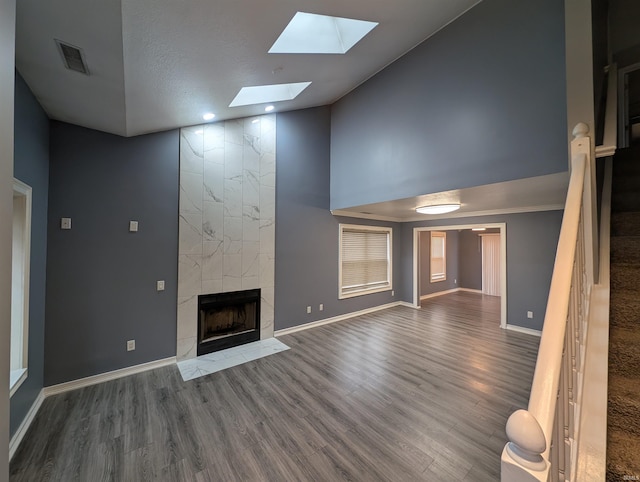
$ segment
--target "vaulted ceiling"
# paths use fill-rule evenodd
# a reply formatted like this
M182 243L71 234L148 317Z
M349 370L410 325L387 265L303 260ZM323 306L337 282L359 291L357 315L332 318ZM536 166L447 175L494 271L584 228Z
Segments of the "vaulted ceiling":
M244 117L264 113L264 105L228 107L241 87L296 82L313 82L296 99L276 103L276 112L329 104L338 99L475 5L479 0L327 0L320 2L307 2L300 0L59 0L52 2L37 0L19 0L17 7L16 62L18 69L50 118L124 136L129 136L202 123L203 112L214 112L217 120ZM345 54L269 54L268 50L297 11L379 22L378 26ZM56 43L57 39L82 49L90 72L89 76L66 69Z

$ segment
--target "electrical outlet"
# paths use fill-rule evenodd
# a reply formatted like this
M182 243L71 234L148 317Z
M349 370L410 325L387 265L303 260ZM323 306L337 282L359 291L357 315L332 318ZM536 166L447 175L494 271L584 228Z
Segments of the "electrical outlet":
M61 218L61 226L60 224L61 229L66 230L70 230L71 228L71 218Z
M528 319L532 319L534 315L533 312L534 311L527 311L527 317Z
M391 293L392 297L395 296L395 292L393 289Z
M324 307L324 306L323 304L319 304L319 311L323 311Z
M165 288L165 281L163 280L158 280L157 283L157 291L163 291Z
M128 340L127 343L127 351L131 351L135 350L135 340Z
M457 279L454 279L454 284L457 284Z
M312 310L311 306L307 306L307 314L309 314L313 311Z

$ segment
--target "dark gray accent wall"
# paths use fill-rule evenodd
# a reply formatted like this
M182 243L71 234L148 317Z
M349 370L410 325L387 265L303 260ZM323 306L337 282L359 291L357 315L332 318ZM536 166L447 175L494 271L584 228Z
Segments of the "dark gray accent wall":
M32 204L29 293L28 376L11 398L10 409L10 431L11 437L24 419L43 386L44 376L45 293L47 246L47 219L49 160L49 119L20 75L16 73L15 83L14 140L14 177L32 187Z
M459 240L458 231L455 230L446 232L446 273L447 275L445 280L432 283L430 281L430 232L421 232L419 237L420 241L419 255L420 269L419 277L420 289L420 295L422 296L453 289L459 286L458 282L459 272Z
M51 126L45 355L45 386L56 384L175 355L177 282L179 134L177 130L129 138L125 138L54 121ZM72 230L60 230L61 217L72 217ZM139 221L139 232L128 232L129 220ZM136 339L136 351L126 352L126 341ZM156 280L165 280L166 291L156 292Z
M337 209L443 191L559 172L567 171L565 70L564 57L564 3L556 0L541 0L533 2L506 0L484 0L454 22L370 79L332 106L331 147L331 209Z
M478 234L470 230L463 230L460 232L459 245L459 287L469 289L482 290L482 255L481 240Z
M400 259L401 239L401 229L399 224L338 217L334 217L329 210L329 188L330 110L327 106L277 114L276 150L277 154L276 193L276 248L275 271L275 329L279 330L392 302L398 300L389 291L342 300L338 300L338 223L380 225L393 227L394 262ZM401 279L399 267L394 270L394 290L398 289ZM306 314L306 306L312 306L312 314ZM319 304L324 304L324 311L319 311Z
M507 323L540 331L542 327L562 218L562 211L541 212L448 219L426 222L403 223L402 228L402 274L405 280L401 283L402 291L398 293L403 301L412 302L413 292L412 270L413 262L413 228L424 226L447 226L506 222L507 256ZM534 311L534 319L527 319L526 311Z

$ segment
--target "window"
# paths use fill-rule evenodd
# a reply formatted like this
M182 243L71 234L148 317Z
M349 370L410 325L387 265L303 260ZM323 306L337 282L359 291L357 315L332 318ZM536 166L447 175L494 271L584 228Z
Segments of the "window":
M340 299L389 290L392 290L392 229L384 227L340 224L339 257L339 295Z
M12 266L10 360L10 395L14 393L27 376L27 363L29 304L29 277L30 255L31 215L31 188L27 185L14 179L13 186L13 213L12 236Z
M431 231L430 244L430 249L431 253L430 260L430 282L437 282L446 280L446 232Z

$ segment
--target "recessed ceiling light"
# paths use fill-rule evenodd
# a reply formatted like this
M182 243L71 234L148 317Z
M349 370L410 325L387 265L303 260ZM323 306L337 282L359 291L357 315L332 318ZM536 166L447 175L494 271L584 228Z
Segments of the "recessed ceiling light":
M270 49L268 53L296 53L319 54L344 54L379 24L375 22L300 12L297 12Z
M444 204L423 206L416 208L416 212L423 214L442 214L451 212L460 209L460 203L452 203L450 204Z
M472 231L484 231L487 229L485 228L481 227L483 228L472 228Z
M280 84L245 87L241 89L229 105L229 107L267 103L294 99L305 89L312 83L310 82L300 82L298 83Z
M269 105L265 107L265 111L267 112L270 112L274 110L274 106L273 105Z
M211 120L215 118L215 114L211 113L206 113L203 115L203 119L206 121L207 121Z

